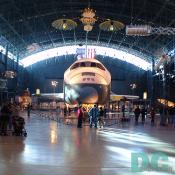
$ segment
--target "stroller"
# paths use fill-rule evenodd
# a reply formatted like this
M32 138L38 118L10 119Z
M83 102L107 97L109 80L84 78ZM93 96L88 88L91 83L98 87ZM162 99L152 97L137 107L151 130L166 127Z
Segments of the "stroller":
M24 125L25 127L25 122L24 118L23 118L19 116L14 116L13 123L13 128L14 130L12 134L18 136L22 136L27 137L27 133L25 128Z

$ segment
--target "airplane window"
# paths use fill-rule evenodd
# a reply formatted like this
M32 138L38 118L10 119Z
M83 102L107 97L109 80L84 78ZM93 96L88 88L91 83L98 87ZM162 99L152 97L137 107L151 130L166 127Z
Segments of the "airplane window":
M80 65L80 67L86 67L85 62L81 62Z
M91 67L91 62L86 62L86 67Z
M70 70L75 69L79 67L79 63L75 63L71 68L72 69Z
M100 69L105 70L105 69L101 64L97 63L97 67Z
M92 67L96 67L96 63L93 63L92 61L91 66Z
M70 70L75 69L79 67L96 67L102 70L105 70L104 66L98 63L92 62L79 62L81 63L76 63L69 69L72 69Z

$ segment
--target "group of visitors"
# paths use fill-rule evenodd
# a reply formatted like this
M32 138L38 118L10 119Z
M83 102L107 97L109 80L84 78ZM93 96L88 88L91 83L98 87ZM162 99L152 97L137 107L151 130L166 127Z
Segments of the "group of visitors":
M138 105L133 111L135 115L135 123L137 126L139 122L141 119L141 123L145 125L145 121L148 114L149 116L151 125L154 126L155 122L155 116L160 113L160 125L165 125L170 124L175 127L175 106L173 107L166 107L160 106L156 108L154 106L147 109L144 105L140 107ZM104 106L104 110L101 106L99 109L97 105L95 105L89 110L88 114L90 125L90 129L94 125L96 129L99 122L100 129L104 124L104 120L106 113L106 109ZM80 128L82 127L83 120L84 116L84 112L81 105L80 105L78 109L78 122L77 127ZM121 109L123 119L124 117L125 119L125 109L124 104Z
M139 107L140 106L137 106L134 111L135 117L135 124L138 125L138 123L140 115L141 115L141 120L143 125L145 122L146 117L148 113L150 113L151 123L151 125L154 125L155 119L155 110L152 106L151 109L149 111L144 107L146 106L142 106L141 110Z
M137 106L134 111L135 117L135 124L138 125L138 123L140 115L141 115L141 120L143 125L145 123L145 119L147 115L148 112L150 115L151 121L151 125L154 125L155 121L155 118L156 112L160 114L160 125L164 125L171 124L174 126L175 126L175 106L173 107L160 106L156 109L153 107L152 106L150 110L148 110L143 106L140 110L139 106Z
M165 125L169 124L173 126L175 126L175 106L168 107L164 106L161 106L159 107L160 111L159 109L160 113L160 117L161 119L160 124L163 126L167 126Z
M24 118L19 115L20 107L15 103L7 102L3 104L0 110L0 135L6 136L7 134L8 136L8 131L14 135L18 136L21 135L24 128L25 122ZM30 112L28 108L29 108L27 105L27 112L28 116L30 116ZM25 131L25 137L27 133Z
M97 128L97 123L99 122L100 129L104 124L104 119L105 113L105 109L101 108L103 107L97 108L99 107L95 104L93 108L91 108L89 112L88 111L90 126L91 129L94 123L95 128ZM78 114L78 122L77 126L78 128L82 128L82 126L84 114L81 104L78 109L77 116Z

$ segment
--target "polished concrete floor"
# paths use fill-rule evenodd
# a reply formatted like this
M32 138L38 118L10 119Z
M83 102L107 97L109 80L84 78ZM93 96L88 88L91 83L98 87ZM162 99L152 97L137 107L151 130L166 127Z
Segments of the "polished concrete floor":
M28 120L26 117L26 127L28 134L27 138L15 136L0 136L0 175L128 175L132 174L155 175L162 175L175 174L175 128L165 127L151 127L148 123L144 126L140 125L136 126L132 125L124 125L118 124L101 129L90 128L86 126L81 129L78 129L74 126L59 124L40 117L36 114L33 114ZM153 154L159 152L163 152L169 157L167 162L169 169L163 172L147 168L142 172L135 173L131 171L131 153L145 153L150 156Z

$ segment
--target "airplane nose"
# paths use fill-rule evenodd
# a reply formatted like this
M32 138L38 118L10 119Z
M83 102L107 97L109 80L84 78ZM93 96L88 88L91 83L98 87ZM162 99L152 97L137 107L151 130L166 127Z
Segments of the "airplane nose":
M98 101L98 93L96 89L92 87L88 86L81 88L79 94L80 92L81 99L82 101L92 103L97 103Z

